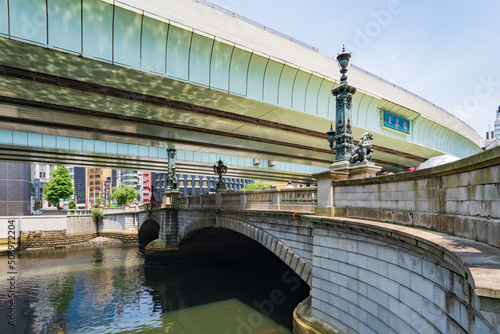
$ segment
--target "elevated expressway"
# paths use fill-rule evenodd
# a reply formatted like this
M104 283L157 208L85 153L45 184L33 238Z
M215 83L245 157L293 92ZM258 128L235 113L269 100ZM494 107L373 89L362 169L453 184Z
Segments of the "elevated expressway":
M119 151L97 153L62 147L43 148L39 145L17 145L15 136L46 136L79 140L84 144L88 141L142 146L156 149L175 148L198 158L184 161L207 172L213 161L201 162L208 157L226 156L246 161L234 165L239 177L286 178L296 172L296 180L310 178L310 174L328 168L334 158L325 137L331 121L335 121L335 101L330 91L337 86L339 74L336 61L306 47L227 14L191 0L137 1L126 0L119 2L92 0L61 1L57 0L10 0L0 2L0 131L1 136L14 138L0 142L0 159L14 161L49 161L65 163L73 157L84 165L106 164L106 159L122 160L122 166L140 164L141 156L120 155ZM375 135L373 161L389 170L404 170L433 156L450 153L462 158L480 152L484 142L467 124L425 100L357 68L351 67L348 73L350 84L358 89L353 100L353 128L356 140L367 130ZM411 122L409 135L382 126L384 110ZM252 159L259 159L261 166L253 167ZM150 164L162 163L161 159Z

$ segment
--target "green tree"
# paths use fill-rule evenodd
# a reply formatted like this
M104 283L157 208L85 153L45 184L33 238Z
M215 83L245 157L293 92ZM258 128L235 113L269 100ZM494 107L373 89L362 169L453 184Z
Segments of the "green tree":
M91 213L94 219L94 220L97 224L104 218L104 214L102 210L98 208L95 208L91 210Z
M116 200L119 206L122 206L127 204L133 200L137 198L137 193L134 187L132 186L128 186L123 183L121 183L119 187L113 187L112 190L113 191L110 196L111 200Z
M256 182L247 184L245 188L241 189L244 191L249 191L266 189L270 189L272 187L268 184L263 182L257 181Z
M74 200L70 200L68 203L68 208L73 210L76 209L76 205L77 206L75 201Z
M63 166L58 166L52 174L51 178L45 191L45 200L56 203L59 202L59 198L65 199L69 197L74 194L74 188L70 176L69 171Z

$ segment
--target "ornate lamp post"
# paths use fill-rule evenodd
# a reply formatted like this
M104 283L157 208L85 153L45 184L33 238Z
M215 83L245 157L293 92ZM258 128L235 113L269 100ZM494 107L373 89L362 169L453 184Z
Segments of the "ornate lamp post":
M178 190L177 185L176 173L175 169L176 150L174 149L167 149L168 159L168 168L167 181L167 185L166 189L172 191L176 191Z
M227 166L223 164L222 160L220 158L217 164L217 165L213 164L213 169L215 174L218 174L219 178L219 180L216 187L218 189L226 189L226 186L222 179L222 174L228 173L227 172Z
M330 130L326 133L327 135L327 139L329 143L331 150L333 150L335 142L335 134L336 134L334 130L333 129L333 123L332 121Z
M352 54L345 51L345 47L343 47L342 53L337 56L338 63L342 74L340 84L340 86L332 90L332 94L336 97L336 131L334 131L332 125L327 137L330 143L331 150L335 149L335 160L329 169L349 167L351 155L354 150L352 128L352 95L356 93L356 88L352 87L347 84L347 68L351 55ZM333 138L335 141L335 147L333 148Z

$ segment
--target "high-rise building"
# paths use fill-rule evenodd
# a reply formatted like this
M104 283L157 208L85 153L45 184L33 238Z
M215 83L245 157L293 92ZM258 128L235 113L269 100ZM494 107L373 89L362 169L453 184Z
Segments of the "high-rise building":
M39 188L40 200L35 202L35 206L34 210L45 209L53 205L50 203L45 199L44 193L44 189L47 187L50 180L53 172L57 167L56 165L51 165L35 163L33 167L33 179L39 179Z
M137 200L141 203L143 198L142 183L142 171L121 170L120 175L120 182L123 183L128 186L133 186L135 189L137 193Z
M0 162L0 216L16 216L29 215L32 213L31 208L31 197L33 193L32 186L32 179L34 175L31 174L34 167L30 164L24 163Z
M87 168L86 179L86 197L88 206L95 203L96 199L100 198L104 198L105 193L104 192L104 185L107 178L111 176L111 169L93 168Z
M143 198L142 203L150 203L152 192L152 173L150 172L144 171L143 174L142 188Z
M496 112L496 119L494 123L494 132L495 138L500 138L500 106L499 106L497 111Z
M82 205L86 203L86 167L71 167L70 170L70 175L73 174L73 184L75 192L73 196L73 200L78 204Z
M117 180L118 170L113 169L111 170L111 174L108 178L107 176L104 182L104 197L106 201L109 201L110 195L113 191L113 187L117 187Z

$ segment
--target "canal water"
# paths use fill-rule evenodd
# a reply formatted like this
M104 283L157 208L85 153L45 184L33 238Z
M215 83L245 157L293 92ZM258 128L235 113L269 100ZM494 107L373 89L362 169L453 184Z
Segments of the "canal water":
M15 281L10 280L7 256L0 256L0 265L3 269L0 284L0 333L149 333L182 334L265 334L292 333L292 311L308 294L308 287L281 262L270 254L255 261L235 260L186 264L162 269L145 269L143 252L136 246L80 248L58 250L26 251L16 254L16 270ZM15 327L8 322L14 307Z

